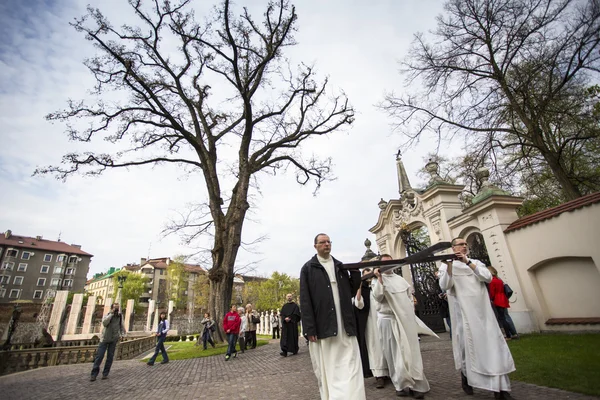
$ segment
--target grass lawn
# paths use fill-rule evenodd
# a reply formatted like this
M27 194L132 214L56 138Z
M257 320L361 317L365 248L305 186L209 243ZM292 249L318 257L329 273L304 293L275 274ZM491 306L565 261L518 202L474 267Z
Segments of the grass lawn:
M600 338L600 334L533 334L521 336L521 340L508 342L516 365L516 371L511 374L510 378L524 382L592 395L600 396Z
M203 350L202 345L198 346L195 346L195 341L191 342L187 341L185 342L165 342L165 347L167 347L167 352L170 360L179 360L211 356L216 355L226 354L227 348L227 343L216 343L216 347L213 348L208 344L207 350ZM268 341L262 340L257 340L257 346L262 346L268 343ZM160 354L156 360L157 363L163 360ZM152 356L150 355L142 360L145 362Z

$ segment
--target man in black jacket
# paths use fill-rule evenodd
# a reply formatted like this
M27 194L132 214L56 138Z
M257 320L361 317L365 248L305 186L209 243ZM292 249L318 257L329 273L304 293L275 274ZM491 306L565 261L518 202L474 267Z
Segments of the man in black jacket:
M317 254L302 267L300 275L300 299L303 329L310 342L309 350L314 371L317 378L322 399L342 399L365 400L365 392L358 341L356 337L357 329L351 300L361 284L360 271L347 272L339 268L343 264L331 256L331 241L327 234L319 233L313 241Z

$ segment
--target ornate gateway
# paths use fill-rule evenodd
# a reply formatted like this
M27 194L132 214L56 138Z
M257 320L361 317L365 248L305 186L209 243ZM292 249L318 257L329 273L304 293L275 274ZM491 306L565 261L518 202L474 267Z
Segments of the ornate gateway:
M416 299L415 310L416 315L434 332L444 332L446 331L440 309L443 301L440 297L441 291L438 281L435 275L437 268L435 262L423 262L410 265L413 280L414 294ZM416 239L410 231L406 230L401 230L400 235L409 256L428 247Z

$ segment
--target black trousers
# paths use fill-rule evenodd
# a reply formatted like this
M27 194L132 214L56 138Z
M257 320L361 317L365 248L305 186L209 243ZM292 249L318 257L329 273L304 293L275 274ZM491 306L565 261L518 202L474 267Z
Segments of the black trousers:
M257 348L256 347L256 332L255 330L253 331L246 331L245 334L246 343L245 344L245 348L248 348L250 345L251 349Z
M273 327L272 330L272 338L275 339L277 338L278 339L280 338L280 334L279 327Z

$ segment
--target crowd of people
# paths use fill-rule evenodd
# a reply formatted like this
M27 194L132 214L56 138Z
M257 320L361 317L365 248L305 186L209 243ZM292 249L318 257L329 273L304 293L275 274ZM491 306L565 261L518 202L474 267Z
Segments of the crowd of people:
M341 262L331 256L332 243L328 235L321 233L314 238L316 253L300 270L300 306L294 302L292 294L287 294L285 303L279 312L271 315L272 339L280 338L280 356L296 355L299 350L299 324L301 320L315 376L318 382L321 400L365 400L365 378L374 377L376 388L384 388L387 380L392 382L396 396L422 399L431 388L424 372L418 335L437 336L415 314L413 291L409 283L390 269L363 269L362 274L371 274L372 278L364 279L359 270L344 269ZM505 340L517 339L518 335L507 310L510 306L505 287L495 268L470 258L467 242L461 237L453 239L451 244L456 260L444 261L437 272L444 315L449 326L456 371L460 374L462 388L467 395L472 395L475 388L493 392L496 399L511 399L509 373L515 370L514 361ZM256 330L261 318L249 303L245 308L232 304L230 310L224 317L222 326L228 342L225 360L237 357L237 345L241 353L257 346ZM95 381L106 353L107 358L101 379L108 378L116 346L124 331L119 305L115 303L103 319L104 331L92 369L91 380ZM155 351L147 364L153 365L158 355L162 354L162 363L170 362L164 344L169 329L169 321L163 311L160 316L156 332L157 340ZM209 313L205 313L197 345L216 347L212 336L218 326ZM392 260L391 255L380 255L379 260Z

